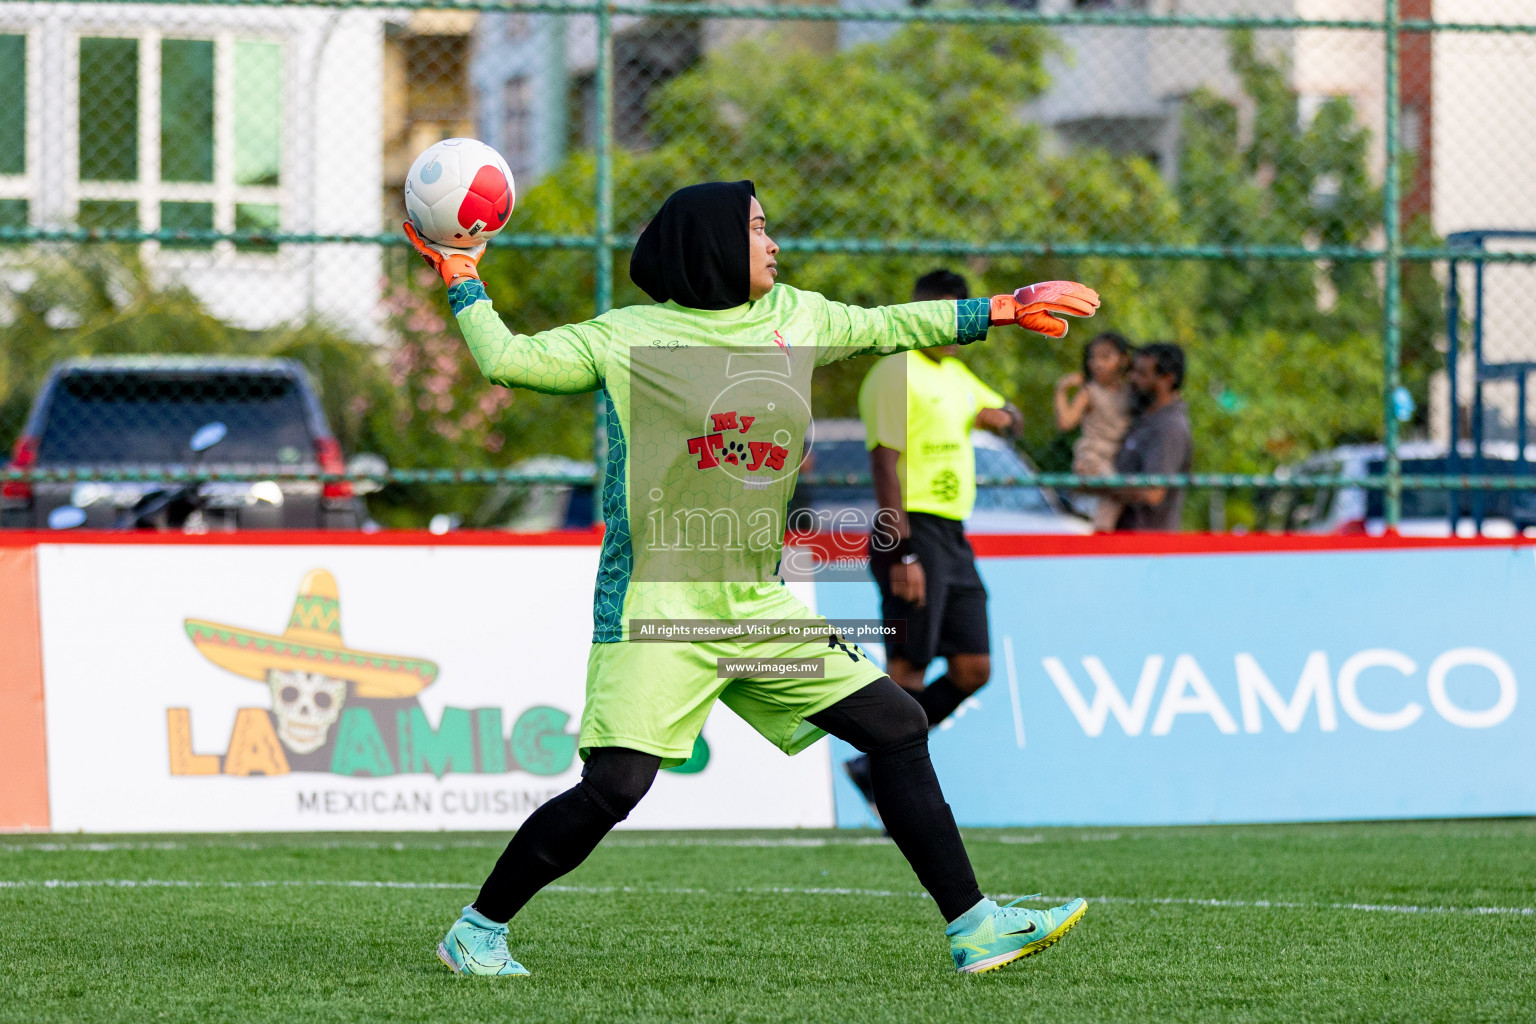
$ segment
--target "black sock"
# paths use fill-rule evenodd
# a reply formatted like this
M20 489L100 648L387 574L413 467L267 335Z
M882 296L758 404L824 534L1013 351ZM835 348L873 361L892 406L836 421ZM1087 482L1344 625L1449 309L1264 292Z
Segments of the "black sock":
M886 829L948 922L957 918L983 899L951 810L944 797L928 754L926 721L910 695L885 677L810 717L811 723L868 753L875 799Z
M472 906L491 921L508 922L540 889L577 867L619 821L624 820L650 787L661 761L657 756L620 748L598 748L590 754L580 783L539 807L522 825L499 858Z
M912 694L926 713L930 728L937 725L952 714L969 695L961 691L951 682L950 678L947 674L925 687L922 691Z
M539 807L521 826L500 857L473 904L476 910L493 921L508 922L540 889L578 866L620 819L604 809L586 784L582 782Z
M887 832L912 866L921 884L933 897L946 922L955 920L983 898L956 826L951 808L946 802L930 760L925 737L902 748L871 755L871 771L876 801Z

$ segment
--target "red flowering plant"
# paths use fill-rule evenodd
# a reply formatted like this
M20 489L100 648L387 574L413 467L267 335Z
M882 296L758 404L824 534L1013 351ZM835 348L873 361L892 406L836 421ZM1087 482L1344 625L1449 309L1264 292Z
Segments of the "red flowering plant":
M388 286L382 306L391 343L387 365L389 384L399 398L393 408L395 432L412 439L412 448L423 466L478 468L502 464L497 457L508 445L504 415L517 401L512 391L486 382L468 351L455 325L450 323L435 277L428 271L413 272L415 281Z
M427 270L413 268L386 281L380 311L385 340L376 353L371 373L354 364L355 379L326 381L347 396L337 413L360 450L377 451L396 469L504 469L535 455L557 454L589 459L592 423L590 400L523 393L491 384L482 376L451 317L439 281ZM487 484L394 484L370 498L370 507L381 524L422 527L433 515L444 513L469 526L497 526L507 518L524 489ZM360 386L359 378L372 378L372 386Z

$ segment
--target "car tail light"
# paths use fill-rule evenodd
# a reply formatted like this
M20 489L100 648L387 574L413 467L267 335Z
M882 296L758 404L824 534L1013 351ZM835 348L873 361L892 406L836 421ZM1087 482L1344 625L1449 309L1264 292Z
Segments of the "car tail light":
M316 456L321 471L325 473L344 473L346 470L339 443L333 438L322 438L315 441ZM354 497L354 488L350 482L339 481L323 483L323 497L327 499L346 499Z
M35 436L23 435L17 439L12 453L11 468L19 470L33 469L36 465L38 458L38 440ZM0 485L0 497L16 500L30 500L33 496L32 484L27 481L7 481Z

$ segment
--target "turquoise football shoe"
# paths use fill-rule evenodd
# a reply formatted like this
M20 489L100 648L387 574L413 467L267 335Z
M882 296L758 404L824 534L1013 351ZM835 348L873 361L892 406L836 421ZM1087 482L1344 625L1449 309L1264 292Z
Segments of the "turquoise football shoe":
M1037 894L1000 906L991 900L984 900L946 928L957 970L962 973L979 973L992 970L1040 951L1055 943L1083 917L1086 911L1086 901L1080 898L1046 911L1017 906L1022 900L1037 898Z
M480 914L471 905L463 908L463 916L453 925L437 948L438 957L456 974L487 976L527 976L530 972L510 956L506 943L508 925L491 921Z

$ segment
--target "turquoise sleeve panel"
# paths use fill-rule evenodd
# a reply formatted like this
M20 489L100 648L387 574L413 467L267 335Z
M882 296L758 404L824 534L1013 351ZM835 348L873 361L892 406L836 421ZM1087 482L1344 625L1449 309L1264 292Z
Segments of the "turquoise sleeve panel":
M983 339L987 336L990 324L990 300L985 298L971 298L957 301L955 339L956 343L964 345Z
M484 376L493 383L551 394L574 394L594 391L603 385L603 367L611 336L611 326L602 320L556 328L533 336L513 335L496 313L479 282L463 282L450 290L450 301L455 304L455 315L472 355ZM461 308L460 299L469 299Z
M951 344L956 342L956 302L948 300L927 301L872 308L853 306L822 299L825 304L825 328L816 364L821 365L857 356L873 354L885 355L907 350Z
M489 299L482 282L477 279L470 279L454 285L447 290L452 313L455 317L466 308L476 302Z

